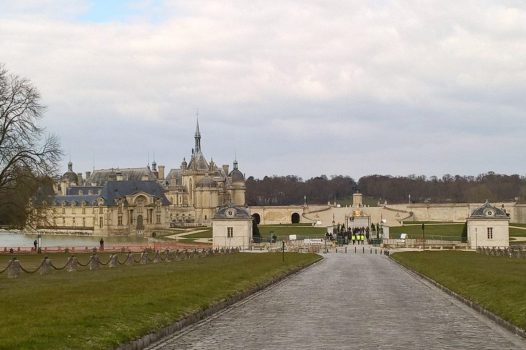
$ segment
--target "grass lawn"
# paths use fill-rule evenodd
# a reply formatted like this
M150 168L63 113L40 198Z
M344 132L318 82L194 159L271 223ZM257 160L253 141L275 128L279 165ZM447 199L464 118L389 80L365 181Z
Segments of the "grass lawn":
M449 223L448 224L432 225L425 225L425 235L426 239L458 240L462 240L461 239L462 232L464 228L464 223L457 224L453 224ZM422 233L421 224L419 225L409 225L389 228L389 234L391 238L399 238L400 233L407 233L409 236L409 238L414 238L418 239L422 238Z
M403 265L422 273L464 297L477 303L508 321L526 330L526 259L512 259L504 257L495 257L469 252L458 252L453 251L433 252L412 252L396 253L391 256Z
M212 238L212 228L210 227L206 228L201 229L204 231L195 233L181 237L181 238L188 239L207 238Z
M182 317L281 274L288 270L320 259L319 255L309 254L286 253L284 264L280 253L247 254L239 253L176 262L128 266L96 271L57 272L47 275L23 275L17 279L7 279L6 273L0 274L0 349L109 349L169 324ZM35 262L35 256L20 256L22 263ZM50 259L57 262L66 256L49 254Z
M523 229L511 227L510 226L509 231L510 236L522 237L526 237L526 229Z
M526 224L522 223L511 223L508 225L513 226L522 227L526 228Z
M271 235L271 232L277 236L279 240L283 238L288 238L288 235L296 235L300 238L305 237L324 237L327 230L325 227L314 227L311 225L293 224L288 225L258 225L259 229L262 239L265 240Z

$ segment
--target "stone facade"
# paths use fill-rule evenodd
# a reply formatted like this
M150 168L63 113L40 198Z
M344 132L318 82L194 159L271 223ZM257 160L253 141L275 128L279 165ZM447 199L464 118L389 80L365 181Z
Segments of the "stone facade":
M213 229L213 248L224 248L237 247L245 249L249 247L253 237L252 224L252 219L249 208L229 205L219 209L214 216L212 225Z
M233 164L233 170L229 171L229 165L217 166L213 160L207 161L201 149L201 134L197 123L194 139L195 144L188 164L184 158L179 169L171 169L165 177L165 165L157 166L156 162L143 168L103 169L86 172L84 177L79 173L73 172L73 164L69 162L67 171L55 184L55 197L51 203L45 203L41 208L45 214L38 228L71 231L84 231L98 235L151 235L153 231L172 226L210 226L218 207L230 204L241 206L245 206L245 177L239 169L237 159Z
M474 210L467 220L468 240L468 244L470 248L475 249L479 247L509 247L509 218L503 210L495 207L487 202L482 206Z

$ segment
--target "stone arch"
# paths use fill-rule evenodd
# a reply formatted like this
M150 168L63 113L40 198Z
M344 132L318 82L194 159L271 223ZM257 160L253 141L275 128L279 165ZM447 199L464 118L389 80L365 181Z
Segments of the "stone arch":
M258 213L254 213L253 215L252 213L252 217L255 222L255 223L259 225L261 221L261 217Z
M291 218L291 223L294 224L300 223L300 214L299 214L295 212L296 213L292 213Z
M137 230L144 230L143 216L142 215L138 215L137 218Z

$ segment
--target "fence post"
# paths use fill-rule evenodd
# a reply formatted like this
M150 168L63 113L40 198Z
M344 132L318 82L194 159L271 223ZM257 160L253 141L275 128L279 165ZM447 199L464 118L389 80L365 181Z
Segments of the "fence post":
M108 263L109 268L114 268L118 266L118 260L117 262L118 256L117 254L113 254L110 256L109 265Z
M47 257L45 257L40 269L39 273L41 274L39 275L43 275L50 272L51 268L51 260Z
M69 272L76 271L78 267L78 262L76 257L74 256L70 256L66 265L67 265L66 270Z
M7 272L8 278L16 278L20 275L21 271L21 268L19 260L15 258L13 258L10 263L8 267Z
M125 263L127 265L132 265L133 263L133 257L131 251L129 251L126 258Z
M89 264L89 269L91 270L95 270L99 268L99 260L97 255L95 254L93 254L90 259Z

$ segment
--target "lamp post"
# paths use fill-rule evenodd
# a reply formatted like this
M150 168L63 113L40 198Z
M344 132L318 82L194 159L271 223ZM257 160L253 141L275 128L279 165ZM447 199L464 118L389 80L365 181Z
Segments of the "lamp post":
M425 251L425 225L426 224L422 223L422 229L423 245L423 251Z

